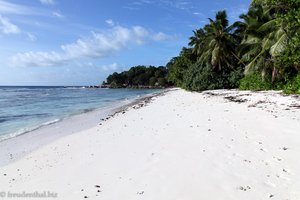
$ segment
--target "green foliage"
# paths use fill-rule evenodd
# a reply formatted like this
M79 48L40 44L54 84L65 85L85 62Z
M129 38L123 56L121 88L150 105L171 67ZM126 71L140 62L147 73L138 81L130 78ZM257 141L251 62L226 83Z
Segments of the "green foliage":
M157 82L157 78L155 77L151 77L149 80L149 85L153 87L153 85L154 87Z
M242 68L235 70L224 70L221 72L217 70L214 70L213 67L207 64L204 64L200 62L197 62L188 69L187 72L184 77L184 83L183 87L189 90L196 91L211 90L215 89L234 88L238 87L239 83L239 81L243 76L243 70Z
M166 86L167 83L166 78L158 78L157 81L156 85L162 87Z
M268 90L273 89L272 80L271 82L270 78L263 80L261 74L256 73L245 76L242 80L241 78L239 89L244 90L252 90L256 91L263 90Z
M235 34L234 33L231 26L229 26L226 11L219 11L216 15L215 20L209 19L210 23L204 26L205 33L204 38L205 42L205 46L202 45L203 51L199 58L200 61L209 63L214 69L221 71L225 68L232 67L233 62L236 62L235 52L236 44Z
M234 70L230 71L228 78L228 88L238 88L240 83L240 81L244 76L244 68L242 67L240 67Z
M194 31L189 44L193 47L192 51L197 55L198 64L190 65L185 71L184 78L182 84L186 89L201 91L206 89L229 88L234 88L239 86L240 89L263 90L274 89L283 89L288 82L287 88L298 88L298 84L297 79L289 80L297 74L300 70L300 2L299 0L254 0L251 5L247 14L241 15L242 21L236 22L232 25L228 27L228 21L226 17L226 12L222 11L218 12L215 20L209 19L210 23L206 25L201 29ZM242 76L243 66L245 67L245 77ZM290 91L296 91L296 89L290 89Z
M192 51L192 49L184 48L183 48L179 56L177 57L172 58L166 66L168 70L169 74L168 75L168 80L174 83L175 83L175 85L180 87L183 86L183 81L186 71L196 60L195 54Z
M221 78L219 74L214 72L211 66L207 65L203 65L203 64L198 62L190 67L184 77L184 83L183 87L189 90L195 91L199 91L217 89L222 88L223 84L222 83L223 79Z
M144 66L137 66L131 68L127 71L124 71L120 73L115 72L107 77L107 81L103 85L107 85L112 88L119 88L128 87L132 88L147 87L167 87L173 84L169 83L166 79L167 79L167 75L168 73L167 68L163 67L156 67L152 66L148 67Z
M284 88L284 92L289 94L294 93L300 94L300 74L299 74L291 80L289 81L288 82L285 86Z
M183 48L178 56L171 59L166 66L157 68L141 66L134 67L127 71L120 73L114 73L107 78L107 83L114 87L134 87L143 86L162 87L169 86L171 82L180 87L190 90L197 91L201 91L209 89L234 88L257 90L284 89L288 93L299 93L300 75L300 0L253 0L247 13L240 15L241 20L229 25L226 12L222 11L218 11L214 19L209 19L208 24L200 28L193 31L193 35L189 39L189 48Z
M235 25L229 26L226 11L221 11L216 14L215 20L209 18L209 23L202 28L194 31L194 36L190 37L190 41L189 45L192 46L192 52L198 59L192 60L183 53L172 65L173 69L169 72L178 72L172 77L177 86L181 86L189 90L198 91L209 89L232 88L238 87L239 80L243 77L243 67L240 66L238 58L236 54L236 46L240 40L236 33L236 29Z
M293 68L297 71L299 72L300 70L300 35L299 33L295 33L296 36L292 38L291 39L287 46L287 47L283 53L278 57L276 61L277 65L281 66L288 72L293 71L292 67ZM286 70L287 68L291 70Z

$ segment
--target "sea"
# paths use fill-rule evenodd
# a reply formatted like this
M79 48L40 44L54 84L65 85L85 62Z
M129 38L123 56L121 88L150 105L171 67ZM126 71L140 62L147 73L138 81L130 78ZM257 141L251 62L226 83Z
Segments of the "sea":
M15 137L37 129L60 121L66 118L83 113L89 112L98 109L107 108L113 105L119 105L121 106L135 99L148 94L159 92L159 90L145 89L103 89L97 88L93 89L89 88L79 87L26 86L0 86L0 141Z

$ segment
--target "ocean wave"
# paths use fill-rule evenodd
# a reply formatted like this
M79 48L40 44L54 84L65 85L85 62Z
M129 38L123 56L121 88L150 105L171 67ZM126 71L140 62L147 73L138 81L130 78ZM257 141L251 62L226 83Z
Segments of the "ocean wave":
M14 115L0 116L0 123L7 122L5 121L10 121L18 119L22 119L27 118L36 117L40 118L38 117L47 117L51 115L47 113L38 113L36 114L24 114Z
M64 87L64 89L84 89L84 87L78 87L80 86L76 87L70 87L72 86L68 87Z
M105 109L129 103L142 96L154 92L150 90L129 90L125 89L113 90L105 90L100 89L94 90L86 90L83 88L70 86L62 87L0 87L0 105L0 140L9 139L7 138L15 137L39 128L54 122L48 122L40 125L37 123L42 123L52 118L56 118L65 119L80 114L89 112L100 109ZM20 129L25 125L24 129ZM8 91L3 91L4 89Z
M23 128L13 133L2 135L0 135L0 142L5 140L19 136L35 130L37 130L41 128L58 122L62 120L60 119L53 119L55 120L51 120L36 126L31 127Z

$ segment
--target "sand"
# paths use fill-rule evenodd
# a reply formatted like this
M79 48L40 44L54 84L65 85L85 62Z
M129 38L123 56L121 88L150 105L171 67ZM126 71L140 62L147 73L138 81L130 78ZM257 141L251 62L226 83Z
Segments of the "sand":
M97 122L92 127L59 137L43 145L20 158L4 164L0 168L0 196L15 195L23 195L36 192L51 196L45 199L78 199L131 200L135 199L152 200L195 200L204 199L221 200L242 199L257 200L261 199L300 200L300 98L296 96L286 96L274 91L266 92L255 92L228 90L209 91L201 93L194 93L175 88L161 96L155 97L146 105L141 106L135 105L107 120ZM7 151L0 145L0 150ZM26 149L26 144L21 147Z

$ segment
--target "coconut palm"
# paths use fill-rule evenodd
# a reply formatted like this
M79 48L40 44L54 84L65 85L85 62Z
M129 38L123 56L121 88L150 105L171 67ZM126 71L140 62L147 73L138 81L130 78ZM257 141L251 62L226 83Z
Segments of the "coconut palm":
M272 80L274 81L279 71L278 66L275 65L274 62L277 56L284 51L287 43L287 35L278 19L274 17L271 8L265 6L259 5L252 5L249 10L247 15L242 15L244 31L243 36L243 40L241 44L241 49L240 53L244 61L248 63L245 68L245 74L251 73L255 71L261 71L263 79L268 72L272 73Z
M193 31L193 36L192 36L188 39L191 41L187 44L192 47L192 52L198 56L202 54L205 43L205 39L206 35L204 30L202 29L198 29Z
M205 62L205 61L212 65L212 66L220 71L225 67L232 67L232 62L236 56L234 51L236 45L235 40L234 34L232 32L232 27L227 25L228 23L226 11L219 11L216 15L216 20L209 19L210 23L204 27L206 34L205 39L205 43L202 54L200 58L201 61Z

